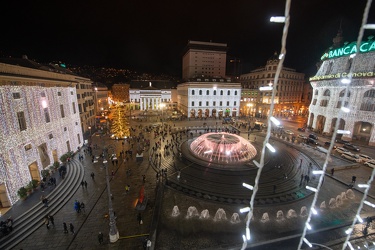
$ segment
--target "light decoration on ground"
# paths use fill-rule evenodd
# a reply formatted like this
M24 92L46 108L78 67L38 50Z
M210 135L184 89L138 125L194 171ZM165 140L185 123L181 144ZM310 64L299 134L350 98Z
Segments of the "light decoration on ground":
M271 132L271 121L272 120L268 119L267 133L264 140L263 145L261 152L260 162L253 161L258 168L257 174L255 178L255 182L253 188L253 192L250 201L250 209L248 213L246 224L246 237L247 238L243 237L243 243L241 249L243 250L247 248L247 243L251 238L250 234L251 230L250 229L250 225L253 215L254 207L254 203L257 192L259 188L259 182L262 171L264 166L265 148L268 147L271 151L273 148L269 143ZM283 33L281 41L282 46L281 48L280 55L282 55L279 61L275 75L273 86L271 87L272 93L269 117L273 117L274 104L275 96L279 77L282 69L286 54L286 41L290 20L290 16L289 14L290 10L291 0L286 0L285 9L285 14L283 18L282 17L284 24ZM265 90L264 89L259 90Z
M357 221L363 206L363 204L366 204L366 199L369 188L374 178L375 170L374 168L369 179L361 201L358 207L357 212L353 219L351 227L346 230L347 234L346 240L343 244L342 249L346 249L347 245L351 250L353 247L349 240L352 232ZM364 27L366 23L368 18L368 14L370 9L372 0L368 0L364 11L361 28L360 29L356 45L357 47L355 55L358 53L361 43L363 36L364 31ZM319 192L323 182L324 175L320 175L319 181L306 221L310 222L313 213L313 209L315 208ZM331 150L332 150L339 128L339 122L337 122L335 126L328 152L324 162L322 171L326 172L327 167ZM356 56L352 57L353 61L351 65L349 70L348 77L342 83L345 88L344 96L348 96L349 90L351 86L352 81L353 69L352 65L355 65ZM300 240L297 250L301 249L304 241L309 247L312 247L311 243L305 238L307 230L310 228L305 224ZM346 111L340 108L336 119L339 121L345 112Z
M119 105L117 105L113 113L111 129L111 131L114 137L118 138L122 138L130 136L130 126L125 113L125 109Z
M47 148L46 155L48 155L50 162L47 167L53 164L54 159L52 153L55 149L58 157L68 151L67 146L67 140L69 142L71 150L76 150L83 143L79 112L74 114L72 104L73 102L77 103L75 87L55 87L57 86L45 87L39 86L33 82L27 87L28 82L17 82L14 84L9 82L9 85L4 85L0 86L0 112L1 116L0 123L2 129L0 133L0 182L5 183L10 202L13 205L18 199L17 192L19 188L27 185L32 178L30 174L29 165L36 163L39 173L43 168L38 147L45 143ZM26 124L26 130L20 132L17 114L17 112L24 112ZM48 108L50 118L50 122L46 124L44 108ZM60 108L60 104L64 105L65 118L61 118ZM20 99L14 99L12 93L20 93ZM25 151L25 145L31 144L31 149ZM43 91L45 93L45 97L40 96ZM49 139L49 134L52 134L53 138ZM81 142L78 141L78 135L81 138ZM57 96L59 91L62 96Z

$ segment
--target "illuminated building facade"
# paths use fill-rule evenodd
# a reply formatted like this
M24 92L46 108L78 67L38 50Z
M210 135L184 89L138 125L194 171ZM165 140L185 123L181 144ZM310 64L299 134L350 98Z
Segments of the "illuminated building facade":
M95 108L95 114L97 115L101 115L102 112L109 109L108 94L108 88L102 84L96 83L94 84L93 85L94 96Z
M339 122L339 129L348 131L351 133L342 135L342 138L349 141L360 141L368 143L368 145L375 145L375 131L374 127L375 115L375 73L374 69L375 61L375 41L369 36L369 40L361 43L359 52L354 56L357 50L355 42L347 44L338 43L340 36L340 31L338 35L334 40L334 46L329 49L322 57L321 65L314 77L310 78L310 82L313 88L313 95L310 107L310 115L307 124L319 133L324 133L329 135L333 133L336 123ZM341 109L341 118L338 122L338 117ZM349 84L348 92L346 87Z
M230 79L200 78L193 79L194 80L177 85L177 102L178 110L185 116L189 118L200 118L213 117L217 118L228 117L235 117L239 116L239 112L241 95L241 83L232 83Z
M77 98L78 104L78 108L81 120L81 128L86 140L90 133L90 127L95 126L95 107L94 92L92 88L92 81L89 79L77 76L77 80L80 82L76 86Z
M17 191L28 184L32 179L41 180L41 170L48 168L55 162L59 160L60 156L70 151L75 151L83 145L83 140L77 96L76 85L89 80L75 76L65 69L50 65L41 65L25 58L21 59L7 58L0 60L0 168L0 186L1 192L0 199L2 207L8 207L12 205L18 200Z
M118 84L114 84L112 87L112 100L116 102L129 102L130 100L129 92L130 86L131 85L127 84L120 83Z
M241 114L246 116L267 117L269 113L271 103L272 91L259 91L259 87L269 86L273 86L273 82L275 77L277 66L279 62L278 55L275 53L267 62L265 66L252 71L249 73L241 75L239 80L242 86L241 107ZM304 74L298 72L294 69L284 67L281 71L276 89L276 92L274 102L274 116L282 116L307 115L308 112L309 98L303 95L309 94L311 87L306 83Z
M189 41L183 52L182 64L183 78L186 82L187 81L192 78L195 78L203 75L212 78L222 78L226 77L226 72L227 44L221 43L206 42L196 41Z

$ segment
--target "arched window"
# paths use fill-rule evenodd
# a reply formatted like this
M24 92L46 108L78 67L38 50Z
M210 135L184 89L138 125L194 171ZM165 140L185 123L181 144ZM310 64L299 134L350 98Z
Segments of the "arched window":
M364 93L364 97L369 97L374 98L375 96L375 90L374 89L370 89L372 90L369 90Z
M220 93L221 97L223 94L223 90L221 90Z
M192 90L192 95L195 95L195 90Z
M341 91L339 95L339 97L344 97L345 93L345 89ZM348 97L350 97L350 91L348 91L347 96Z
M364 97L363 97L361 105L360 110L365 111L375 111L375 91L374 89L370 89L372 90L369 90L364 93Z
M214 90L214 95L216 95L216 90Z
M199 95L202 95L202 90L199 90Z
M317 91L319 90L315 90L315 95L317 96L319 92Z
M230 94L230 90L228 90L227 93L228 97Z
M192 106L194 106L194 101L192 101Z
M208 97L209 93L209 90L206 90L206 94Z
M235 91L235 95L237 95L237 91Z
M330 91L328 88L326 91L325 89L323 96L330 96Z

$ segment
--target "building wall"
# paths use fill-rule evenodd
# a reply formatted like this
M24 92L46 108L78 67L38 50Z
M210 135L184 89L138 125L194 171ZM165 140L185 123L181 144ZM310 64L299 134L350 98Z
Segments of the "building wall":
M62 154L72 151L83 145L83 140L75 84L79 84L75 76L67 75L10 65L0 63L0 121L1 125L0 136L0 183L5 185L7 194L1 196L1 202L3 206L10 206L18 200L17 192L20 187L25 186L33 179L41 179L40 172L58 160Z
M351 141L361 141L366 142L370 145L375 145L375 131L374 127L375 115L375 74L374 70L375 60L375 52L370 52L366 53L358 53L354 60L349 57L349 55L331 59L327 59L323 61L316 75L309 80L313 89L312 101L310 107L310 115L308 121L308 125L318 133L332 134L334 130L336 122L339 122L339 129L350 131L350 135L343 135L343 139ZM350 85L341 82L343 78L347 78L349 72L353 73ZM347 107L351 112L342 112L341 107Z
M78 79L79 81L80 82L76 84L76 89L77 95L78 105L81 121L81 128L83 133L86 134L85 138L87 138L87 136L90 132L90 131L89 127L93 127L95 124L95 93L92 86L92 81L88 79Z

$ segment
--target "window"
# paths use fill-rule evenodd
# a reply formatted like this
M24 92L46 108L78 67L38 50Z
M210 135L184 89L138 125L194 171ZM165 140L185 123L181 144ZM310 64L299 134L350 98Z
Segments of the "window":
M41 97L46 97L45 92L41 92L40 95L41 93Z
M73 109L73 113L76 114L76 109L75 102L72 103Z
M317 97L318 93L318 90L315 90L315 94Z
M56 93L59 95L57 96L61 96L61 92Z
M223 94L223 90L221 90L220 93L221 97Z
M330 96L330 91L328 88L326 91L325 89L323 96Z
M209 106L209 101L206 101L206 106Z
M63 105L60 105L60 107L61 117L64 118L65 116L64 109Z
M64 131L66 132L67 131L67 127L64 127Z
M80 94L77 94L77 99L80 99L81 95L80 97Z
M216 101L213 101L213 106L216 106Z
M32 145L30 144L28 144L24 146L26 152L27 151L29 150L32 149Z
M230 90L228 90L227 93L228 97L230 94Z
M202 102L200 100L199 102L199 107L203 106L202 105Z
M81 143L81 139L80 134L77 134L78 142L80 145Z
M194 106L194 101L192 101L192 106Z
M214 90L214 95L216 95L216 90Z
M195 90L192 90L192 95L195 95Z
M234 101L234 106L236 106L236 101Z
M13 99L20 99L21 97L20 98L20 93L16 92L18 93L13 93Z
M26 128L26 122L24 112L17 112L17 116L19 125L20 131L22 131L26 130L27 126Z
M75 94L72 92L74 91L69 92L71 93L71 95Z
M209 90L206 90L206 94L208 97L209 93Z
M230 104L229 100L228 102L227 100L227 106L231 105Z
M233 92L236 94L234 95L237 95L237 91Z
M222 101L220 101L220 106L222 106Z
M328 105L328 100L321 100L320 102L320 106L325 107L329 106Z
M314 99L312 105L316 105L317 99Z
M202 95L202 90L199 90L199 95Z
M374 98L375 96L375 90L373 89L370 90L365 92L364 97L369 97Z
M360 110L365 111L375 111L375 104L374 102L366 101L362 103L361 104Z
M53 139L53 134L49 134L49 139Z
M50 117L48 108L44 108L43 111L44 109L44 114L46 123L49 123L50 121Z
M345 93L345 90L342 90L339 95L339 97L344 97ZM348 91L347 96L348 97L350 97L350 91Z

